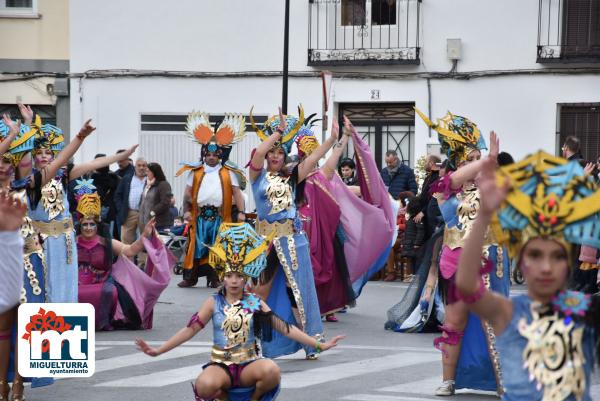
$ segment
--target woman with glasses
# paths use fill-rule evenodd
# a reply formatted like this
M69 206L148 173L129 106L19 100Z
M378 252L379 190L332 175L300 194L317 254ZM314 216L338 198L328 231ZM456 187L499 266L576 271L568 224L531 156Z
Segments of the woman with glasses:
M153 306L169 282L169 272L175 262L155 233L155 222L154 217L147 223L140 238L130 245L111 238L108 226L100 222L101 207L100 199L91 180L78 180L75 188L80 222L76 239L78 258L78 299L80 303L89 303L94 305L95 311L96 330L112 330L116 328L147 329L152 327L152 314ZM145 271L142 271L129 260L146 248L149 255Z

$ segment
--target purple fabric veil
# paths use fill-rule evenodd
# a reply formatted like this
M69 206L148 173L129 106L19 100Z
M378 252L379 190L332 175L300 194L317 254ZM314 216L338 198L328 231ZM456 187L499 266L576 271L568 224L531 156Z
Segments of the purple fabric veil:
M143 329L152 329L152 324L153 308L163 290L168 286L170 279L170 272L175 263L174 257L157 236L153 236L150 240L146 238L143 239L145 248L148 254L146 271L142 271L130 260L124 256L120 256L112 267L112 275L114 280L123 286L132 299L140 315ZM120 306L117 306L114 319L119 321L126 318Z
M388 252L390 245L395 233L395 223L396 217L393 211L388 192L380 175L374 159L368 146L354 130L352 137L357 168L357 174L362 196L362 199L356 196L344 183L339 176L335 175L332 180L332 194L340 206L341 213L340 220L344 228L346 239L344 247L350 278L353 283L369 271L384 252Z

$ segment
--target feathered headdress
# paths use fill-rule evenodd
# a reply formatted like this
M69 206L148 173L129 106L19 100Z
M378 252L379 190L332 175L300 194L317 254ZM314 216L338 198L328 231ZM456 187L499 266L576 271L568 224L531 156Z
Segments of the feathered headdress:
M478 150L487 149L485 141L475 123L465 117L455 115L448 111L446 115L441 119L437 119L437 123L434 123L418 109L415 107L414 109L427 125L438 133L438 139L441 146L441 151L447 155L452 167L457 168L462 162L466 161L469 153L474 150Z
M202 146L201 153L203 158L207 152L216 152L223 163L227 160L233 144L242 141L245 135L245 119L242 115L229 113L225 115L223 121L215 125L216 129L213 129L207 113L192 111L188 116L186 127L187 134L193 140Z
M495 233L508 248L511 257L517 256L522 248L530 239L538 237L555 240L570 250L570 244L580 244L600 248L600 192L593 178L584 174L583 168L577 162L564 159L540 151L516 163L502 167L497 174L499 183L503 183L508 178L512 187L506 199L497 214L499 224L504 231L498 230L499 226L495 224Z
M299 131L304 124L305 120L304 115L304 110L301 104L298 106L299 116L297 117L289 115L284 116L286 123L286 128L284 133L283 131L281 140L276 143L275 147L281 148L287 155L290 151L292 146ZM269 117L261 129L255 124L252 113L253 106L249 114L250 121L253 129L256 131L257 135L261 141L265 141L274 132L275 132L280 125L280 119L278 115Z
M80 219L87 218L92 218L99 222L101 214L101 201L92 179L78 179L74 188L75 196L77 203L77 211L80 215Z
M221 281L226 273L235 272L251 278L258 278L259 276L266 267L266 253L274 234L265 239L261 236L247 223L222 223L213 246L209 247L210 252L209 257L209 264L215 269Z

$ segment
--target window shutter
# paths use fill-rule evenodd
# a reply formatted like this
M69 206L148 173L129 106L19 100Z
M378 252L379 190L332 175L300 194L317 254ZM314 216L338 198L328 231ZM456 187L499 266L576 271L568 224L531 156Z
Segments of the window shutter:
M568 136L574 136L578 138L580 142L580 150L583 156L586 161L595 161L600 155L600 104L595 105L568 105L562 106L560 116L560 144L562 145Z

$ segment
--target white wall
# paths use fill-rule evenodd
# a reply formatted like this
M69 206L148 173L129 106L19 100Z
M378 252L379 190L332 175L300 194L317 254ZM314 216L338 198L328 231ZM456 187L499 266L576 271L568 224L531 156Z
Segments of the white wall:
M241 0L215 1L181 0L175 3L155 0L134 0L118 2L91 1L71 3L71 67L73 72L102 69L159 69L206 72L281 71L283 0ZM97 152L110 152L138 141L140 114L150 112L185 113L197 108L217 115L226 112L247 113L253 104L257 114L274 114L281 97L281 78L210 78L182 79L156 78L98 79L72 80L72 125L75 129L88 117L93 117L99 131L86 142L77 160L88 160ZM500 135L503 149L518 157L540 148L554 153L558 103L600 102L600 75L520 75L461 80L431 80L432 117L442 117L447 110L473 119L485 133L494 128ZM446 38L462 38L463 58L458 64L458 72L491 70L542 69L547 67L536 63L538 1L498 0L428 0L421 3L421 66L374 66L334 67L332 71L379 72L406 72L449 71L452 65L446 57ZM334 78L330 109L330 118L338 104L346 102L370 102L370 89L380 89L381 102L413 102L427 114L427 83L425 79ZM291 8L290 71L314 71L307 66L308 28L308 1L294 0ZM303 102L307 113L321 112L321 81L316 78L289 78L289 110L294 112L296 103ZM413 155L415 160L426 151L426 144L436 142L436 136L429 137L427 127L417 118ZM241 165L247 160L235 160Z
M284 2L280 0L180 0L173 2L158 0L131 0L120 2L91 0L71 2L71 25L72 71L80 72L93 69L158 69L188 71L281 71ZM452 65L446 58L446 38L462 38L464 59L459 62L459 71L528 68L544 68L536 62L538 2L517 0L428 0L421 3L421 30L422 64L418 66L356 67L345 68L355 71L373 70L392 71L448 71ZM314 70L307 66L308 28L308 0L295 0L291 2L290 21L290 71Z

